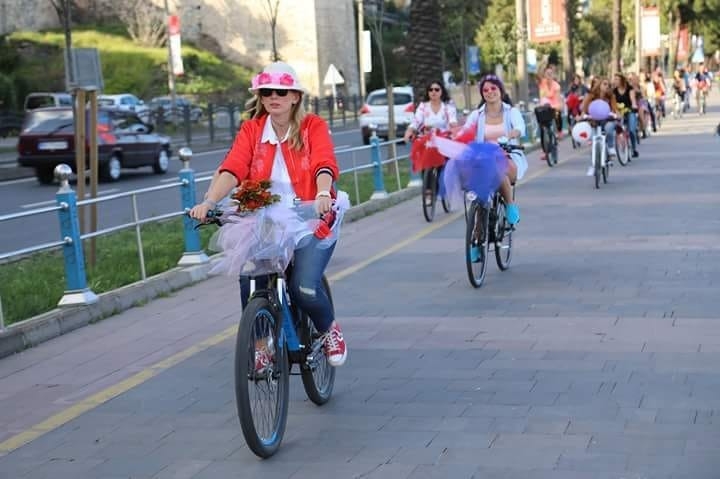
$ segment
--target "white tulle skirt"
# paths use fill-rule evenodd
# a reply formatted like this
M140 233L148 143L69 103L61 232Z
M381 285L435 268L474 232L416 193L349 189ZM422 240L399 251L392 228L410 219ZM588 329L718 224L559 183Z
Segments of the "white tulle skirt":
M293 207L278 203L245 215L238 215L233 208L227 208L221 217L222 227L210 238L209 250L224 252L223 258L211 269L210 274L244 275L253 276L283 272L291 262L294 250L305 245L316 232L322 223L314 209L314 201L300 203ZM328 235L318 241L317 247L326 248L334 244L338 239L343 216L350 206L349 197L345 192L339 191L333 207L336 217Z

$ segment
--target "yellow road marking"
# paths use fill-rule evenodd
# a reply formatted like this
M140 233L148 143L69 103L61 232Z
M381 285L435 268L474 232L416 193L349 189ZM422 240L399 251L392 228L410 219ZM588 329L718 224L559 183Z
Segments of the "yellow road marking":
M233 337L236 333L238 327L234 324L219 333L169 357L154 364L118 383L108 387L82 400L22 432L15 435L0 443L0 456L4 456L17 449L54 430L87 412L134 388L194 355ZM328 277L329 282L336 282L353 274L389 255L449 224L463 216L463 212L455 212L444 219L425 228L414 235L388 248L373 256L346 268ZM547 167L524 178L518 183L522 184L548 173L552 169Z

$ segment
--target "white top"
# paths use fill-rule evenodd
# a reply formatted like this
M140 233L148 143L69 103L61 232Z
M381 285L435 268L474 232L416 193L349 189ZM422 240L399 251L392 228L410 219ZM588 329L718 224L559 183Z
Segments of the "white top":
M262 135L261 142L266 142L277 146L274 157L270 180L271 180L271 192L281 196L281 203L287 206L293 206L296 196L285 161L282 150L280 145L288 140L289 129L283 139L279 141L271 123L270 118L266 122Z
M281 144L288 141L289 129L283 139L279 141L269 118L267 119L263 132L261 142L266 142L277 146L274 157L270 180L271 184L270 191L281 196L280 204L288 207L295 207L294 201L297 196L293 187L282 151ZM296 245L305 237L313 233L307 228L298 231L295 237L295 243Z
M441 131L447 131L453 123L457 124L457 111L455 106L449 103L442 103L438 112L434 112L431 106L430 102L423 102L418 105L411 126L418 132L421 127L430 128L435 128Z

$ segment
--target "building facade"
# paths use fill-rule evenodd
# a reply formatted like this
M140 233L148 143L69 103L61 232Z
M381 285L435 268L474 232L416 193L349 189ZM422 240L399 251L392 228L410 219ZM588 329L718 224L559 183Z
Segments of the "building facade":
M352 94L359 93L357 46L357 30L353 0L280 0L277 14L276 43L279 57L295 67L303 83L313 95L328 95L332 86L323 84L323 79L331 63L344 75L345 83L339 90ZM230 60L258 70L272 59L272 39L268 6L271 2L264 0L168 0L170 13L180 15L183 39L204 44L209 40L219 53ZM0 34L21 30L38 30L61 27L58 16L48 0L0 0ZM132 2L120 2L116 0L74 0L89 12L99 14L128 6ZM164 0L144 0L153 3L160 9L164 6Z

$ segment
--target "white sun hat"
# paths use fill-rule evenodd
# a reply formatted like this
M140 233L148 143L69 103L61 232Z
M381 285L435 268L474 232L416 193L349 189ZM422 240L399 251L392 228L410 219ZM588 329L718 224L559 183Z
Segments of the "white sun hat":
M266 66L261 73L255 76L252 80L250 91L254 93L261 88L276 89L295 90L304 93L308 93L307 89L301 85L296 71L288 64L284 62L275 62Z

